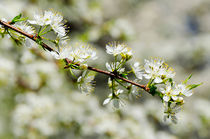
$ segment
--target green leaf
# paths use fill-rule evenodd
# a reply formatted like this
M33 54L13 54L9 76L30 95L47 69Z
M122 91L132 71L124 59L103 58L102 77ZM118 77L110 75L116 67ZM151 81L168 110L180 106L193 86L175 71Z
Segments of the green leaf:
M192 74L182 83L185 84L189 81L188 80L192 77Z
M25 21L29 18L22 18L17 20L15 21L17 22Z
M156 91L157 87L153 84L152 84L149 86L150 90L150 94L154 96L154 95L158 93Z
M70 69L69 67L69 70L72 76L76 78L77 80L77 78L73 72L71 67Z
M191 90L203 84L204 83L199 83L201 84L194 84L188 85L189 90Z
M22 15L23 14L20 14L16 16L12 19L11 24L13 24L19 21L17 20L20 20Z
M127 74L123 73L124 74L120 74L120 76L127 79Z

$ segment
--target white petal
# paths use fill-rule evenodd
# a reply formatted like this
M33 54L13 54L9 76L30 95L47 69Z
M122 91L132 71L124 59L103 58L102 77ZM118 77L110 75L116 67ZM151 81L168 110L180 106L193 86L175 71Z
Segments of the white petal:
M147 73L151 73L152 71L152 69L147 65L143 66L145 67L145 72Z
M164 88L161 88L159 89L161 93L165 94L166 92Z
M122 89L118 89L116 93L116 95L118 95L124 92L123 91Z
M139 67L140 63L139 62L135 62L134 64L134 68L135 68Z
M179 91L177 90L173 90L171 94L172 95L179 95Z
M136 77L141 80L143 79L143 72L136 72Z
M156 83L161 83L163 81L160 77L156 77L154 81Z
M33 20L29 20L27 21L31 24L37 24L37 22Z
M164 95L163 98L164 101L167 102L170 100L170 97L166 95Z
M107 45L106 46L106 52L109 54L113 54L113 50L111 46Z
M111 100L111 98L108 98L104 100L103 105L104 105L108 104Z
M112 71L111 67L109 63L106 63L106 67L108 71L112 72Z
M192 95L192 91L190 90L183 92L183 96L184 95L188 97Z
M176 96L171 96L173 100L177 100L179 98Z
M77 80L78 83L81 82L82 78L82 76L80 76Z
M147 74L143 74L143 76L147 79L151 79L151 75Z

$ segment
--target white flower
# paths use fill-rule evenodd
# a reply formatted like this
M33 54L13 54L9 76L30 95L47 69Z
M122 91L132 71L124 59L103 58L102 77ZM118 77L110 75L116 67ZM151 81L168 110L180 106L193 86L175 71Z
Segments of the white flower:
M31 24L36 24L41 26L48 25L49 25L62 22L63 18L59 13L49 10L50 11L44 11L44 15L43 13L34 13L34 20L29 20L27 21Z
M57 53L53 51L49 52L53 55L51 56L55 56L53 57L57 59L62 59L69 58L70 57L73 50L74 49L70 46L64 46L66 47L62 47L61 46L60 51L61 52ZM73 59L72 56L71 59Z
M36 24L41 26L50 25L54 31L58 34L59 37L62 37L66 35L66 33L64 25L62 22L63 18L63 16L56 12L49 10L50 11L46 11L45 10L44 15L39 13L35 13L34 16L34 20L29 20L27 21L31 24Z
M23 22L19 22L21 23L16 23L14 26L29 34L34 35L36 34L34 33L36 33L34 28L31 26L30 26L27 24ZM30 48L35 45L37 44L32 40L22 35L21 35L24 39L25 37L25 45Z
M85 45L78 45L80 46L75 46L73 50L68 58L72 60L75 60L82 63L82 62L86 62L88 60L93 60L97 59L96 52L94 49L89 46Z
M132 56L132 52L127 46L123 44L118 44L114 43L112 44L106 45L106 51L107 53L115 56L121 54Z
M76 45L73 47L69 46L61 47L60 50L59 54L54 53L56 52L51 52L52 55L57 59L63 59L67 58L72 61L81 63L85 63L89 60L93 60L97 59L96 53L93 48L89 47L91 46L83 45Z
M59 37L62 37L66 35L66 31L64 25L61 23L53 23L55 24L51 24L52 29L57 33Z
M53 19L55 15L53 12L49 10L50 11L44 11L44 14L43 19L45 23L45 25L49 25L52 24L53 20Z
M34 131L40 132L42 134L47 135L51 135L55 133L55 126L53 125L54 119L55 118L51 117L53 115L55 108L55 101L50 97L46 95L38 95L34 93L27 93L22 99L20 104L17 105L13 114L13 121L14 125L13 129L15 134L19 136L26 134L26 132L29 132L29 130L27 130L27 127L30 127L34 129ZM21 97L23 96L18 96Z
M108 63L106 63L106 67L108 71L112 72L117 71L119 73L123 73L125 69L120 67L120 63L119 62L115 62L110 64Z
M113 106L118 109L120 106L123 106L123 100L121 100L125 98L125 96L123 92L125 92L121 89L118 89L114 94L112 93L109 94L108 98L104 100L103 105L105 105L111 102L112 101Z
M189 90L185 84L178 84L176 87L177 92L182 93L180 94L184 94L183 95L188 97L192 95L192 90Z
M95 77L95 73L91 72L87 73L87 71L84 71L82 75L82 76L79 77L77 81L79 89L80 89L82 93L88 94L92 92L94 89L93 84L92 86L93 82L93 81Z
M138 79L142 80L143 76L144 71L143 73L142 69L143 70L140 66L140 63L139 62L135 62L132 68L135 74Z
M171 121L176 124L177 122L176 113L178 113L181 109L181 105L176 104L178 103L173 102L173 104L172 102L169 106L168 103L164 104L165 108L164 112L166 115L164 116L164 120L165 122L167 118L171 118Z
M175 73L174 73L172 68L170 68L165 64L163 60L159 59L155 58L157 59L152 59L149 61L150 60L145 60L145 64L144 66L146 74L142 75L147 79L154 79L154 83L159 83L163 82L163 81L174 77L175 75Z
M164 101L167 102L172 98L172 99L176 101L178 98L177 94L178 96L179 94L179 93L175 88L170 85L172 84L167 84L165 90L164 88L160 88L161 93L164 95L163 98Z
M27 21L31 24L36 24L41 26L46 25L44 18L44 16L42 14L38 13L34 13L34 20L29 20Z
M134 85L131 85L130 94L129 92L128 97L131 101L132 100L136 98L140 97L140 88ZM137 82L137 80L133 80L136 82Z
M155 60L151 59L151 61L147 60L145 60L145 66L144 66L146 74L144 74L144 77L147 79L152 79L150 78L155 79L157 77L158 77L160 69L163 63L163 61L159 59L157 60ZM157 79L153 81L156 83L162 82L162 78L160 81L160 78L157 78Z

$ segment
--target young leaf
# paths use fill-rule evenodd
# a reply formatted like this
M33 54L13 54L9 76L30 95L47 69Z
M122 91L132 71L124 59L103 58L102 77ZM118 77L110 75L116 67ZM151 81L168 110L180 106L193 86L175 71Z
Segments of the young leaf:
M201 84L194 84L188 85L189 90L191 90L203 84L204 83L199 83Z
M120 74L120 76L127 79L127 75L126 77L127 74L123 73L125 74Z
M182 83L185 84L189 81L188 80L192 77L192 74Z
M19 22L17 21L21 18L22 14L20 14L16 16L12 19L11 24L13 24L17 22Z

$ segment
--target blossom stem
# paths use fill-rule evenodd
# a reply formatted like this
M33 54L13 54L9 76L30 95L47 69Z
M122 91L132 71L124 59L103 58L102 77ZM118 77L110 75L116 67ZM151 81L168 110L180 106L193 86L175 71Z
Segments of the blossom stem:
M141 88L150 94L151 94L150 92L150 88L149 88L145 85L139 84L130 80L127 79L120 76L104 70L98 69L90 66L89 65L87 69L93 71L107 75L111 77L120 79L133 85L137 86ZM35 36L27 33L13 26L8 22L8 23L1 20L0 19L0 24L4 26L6 28L8 28L17 32L23 35L36 42L37 42L39 38L38 37L36 34ZM58 53L57 51L50 47L46 44L42 42L43 43L40 43L41 46L47 50L51 52L55 52ZM64 67L65 69L69 68L69 65L72 64L79 66L81 65L78 63L72 63L74 62L70 60L66 58L67 59L65 59L68 65ZM116 61L116 56L115 59Z
M46 29L48 29L46 28L50 25L45 26L40 32L37 33L41 36L43 31Z
M52 31L52 29L51 29L43 33L38 34L41 36L48 33Z

